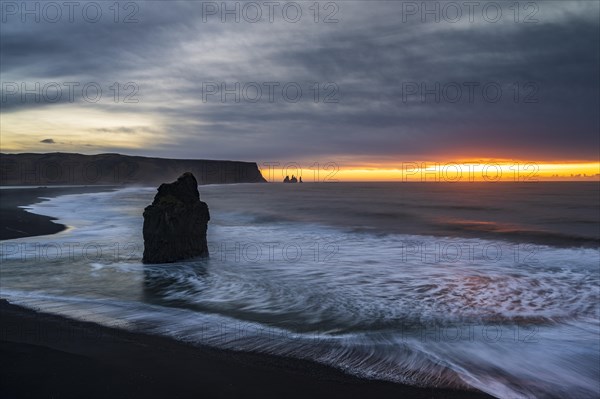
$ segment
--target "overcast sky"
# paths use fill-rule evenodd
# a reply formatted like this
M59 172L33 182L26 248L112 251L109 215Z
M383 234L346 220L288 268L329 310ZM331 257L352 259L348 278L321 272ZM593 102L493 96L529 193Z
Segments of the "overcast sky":
M41 3L3 2L0 43L2 94L2 150L41 152L62 151L92 153L110 152L179 158L234 159L256 161L329 161L368 165L409 160L495 158L540 161L597 161L599 144L599 1L552 1L520 2L517 12L514 1L466 6L464 2L429 2L432 14L423 14L421 2L367 1L320 2L318 16L313 2L281 2L272 8L265 3L228 2L229 14L225 14L221 2L121 2L117 14L112 2L79 3L70 10L60 1L49 7ZM222 85L229 93L222 99Z

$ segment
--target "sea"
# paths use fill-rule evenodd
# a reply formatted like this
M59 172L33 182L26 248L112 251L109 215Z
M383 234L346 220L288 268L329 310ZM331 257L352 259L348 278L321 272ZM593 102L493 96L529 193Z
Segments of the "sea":
M210 257L169 264L143 265L142 212L155 196L156 187L131 187L99 193L63 195L26 207L30 212L51 216L69 228L59 234L0 241L0 296L13 303L46 312L127 330L171 337L191 344L306 359L329 365L360 377L425 387L478 389L499 398L596 398L600 396L600 186L598 182L470 183L337 183L200 185L201 200L207 202L211 215L208 231Z

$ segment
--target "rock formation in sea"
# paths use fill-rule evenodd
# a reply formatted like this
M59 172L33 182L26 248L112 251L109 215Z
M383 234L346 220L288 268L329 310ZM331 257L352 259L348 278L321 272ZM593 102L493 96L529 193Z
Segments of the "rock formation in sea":
M298 180L293 174L291 180L289 176L286 176L283 181L283 183L298 183ZM302 182L302 180L300 177L300 182Z
M161 184L152 204L146 207L143 214L144 219L143 230L144 246L143 263L167 263L197 257L208 257L207 234L207 224L210 219L208 205L200 200L197 181L192 173L186 172L174 182Z

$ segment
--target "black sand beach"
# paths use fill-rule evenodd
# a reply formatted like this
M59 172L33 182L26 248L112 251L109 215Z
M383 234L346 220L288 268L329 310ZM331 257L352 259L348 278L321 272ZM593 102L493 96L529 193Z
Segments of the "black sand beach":
M194 347L165 338L127 332L41 313L10 304L2 299L0 303L1 328L0 333L1 378L0 393L1 398L68 398L75 397L98 398L228 398L236 397L313 398L483 398L488 396L481 393L419 388L384 382L359 379L332 368L308 361L258 354L227 351L203 347Z
M112 188L108 186L81 186L77 187L41 187L0 189L0 220L2 221L0 227L0 240L4 240L50 234L54 234L64 230L66 226L53 222L55 219L47 216L31 213L19 207L38 203L43 201L43 197L53 197L61 195L97 192L106 191Z
M325 397L360 398L477 398L490 397L482 393L414 387L379 381L360 379L333 368L308 361L260 354L237 352L192 346L167 338L133 333L37 312L0 300L0 398L198 398L267 397L288 398ZM28 213L16 207L40 201L39 197L91 191L104 191L106 187L72 188L42 188L18 190L2 190L2 239L48 234L63 230L64 226L52 222L52 218Z

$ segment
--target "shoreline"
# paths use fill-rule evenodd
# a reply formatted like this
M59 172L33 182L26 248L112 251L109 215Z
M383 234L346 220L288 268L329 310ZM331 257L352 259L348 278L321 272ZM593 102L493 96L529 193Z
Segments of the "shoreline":
M85 186L53 187L49 187L22 187L0 188L0 219L3 223L0 227L0 241L22 238L54 234L64 231L68 226L54 222L58 219L49 216L32 213L21 207L31 205L46 201L45 197L56 197L61 195L103 192L114 190L119 186Z
M245 397L329 398L333 397L356 398L491 398L482 392L416 387L389 382L359 378L332 367L310 361L249 352L239 352L192 345L164 337L120 330L27 309L0 299L0 354L3 360L0 364L0 397L30 397L148 398Z

